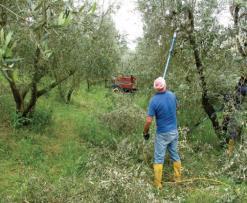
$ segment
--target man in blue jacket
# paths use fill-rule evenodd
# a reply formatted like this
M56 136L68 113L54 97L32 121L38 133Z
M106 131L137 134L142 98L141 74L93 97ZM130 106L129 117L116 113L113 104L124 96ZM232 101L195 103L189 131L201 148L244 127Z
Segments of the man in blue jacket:
M154 116L156 119L156 123L157 127L156 132L155 143L154 162L153 166L154 170L154 186L159 189L163 188L162 187L162 180L163 166L166 150L168 150L170 154L171 159L173 160L174 176L174 180L177 182L181 181L181 163L180 158L177 151L178 139L177 121L176 114L177 106L177 102L175 94L170 91L166 90L166 82L161 76L154 81L154 88L157 92L151 99L149 104L148 111L145 124L143 133L144 139L148 140L150 135L149 134L149 129L151 124Z

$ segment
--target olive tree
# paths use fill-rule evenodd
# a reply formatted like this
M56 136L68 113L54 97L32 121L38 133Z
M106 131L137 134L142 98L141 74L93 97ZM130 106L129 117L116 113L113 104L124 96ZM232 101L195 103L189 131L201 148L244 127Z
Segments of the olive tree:
M19 0L10 2L0 1L1 14L0 18L1 32L1 42L0 57L1 73L9 84L16 106L16 112L22 117L28 117L34 110L38 99L42 96L76 73L80 66L74 62L80 57L80 53L75 51L78 47L78 41L72 39L78 39L78 27L76 27L77 18L81 15L86 25L86 15L92 15L95 10L95 4L91 4L90 1L86 2L81 7L74 5L73 1L47 1L49 0L27 1ZM66 45L61 43L68 40L70 41Z
M169 50L169 45L172 34L175 30L178 30L178 39L172 62L172 71L169 71L169 83L177 87L177 90L182 89L182 96L191 98L191 101L198 100L200 95L201 106L204 111L210 120L215 131L219 138L222 138L224 124L218 116L218 112L222 109L226 102L226 96L235 91L236 79L242 75L243 70L244 58L237 60L234 38L231 32L220 24L217 18L217 13L221 8L222 2L216 0L206 1L187 0L169 1L171 0L156 1L138 0L139 10L142 12L144 21L144 39L142 39L139 46L144 48L138 49L139 52L145 55L145 62L143 66L149 73L151 66L153 71L149 76L157 75L161 75L163 71L164 58ZM229 6L229 2L223 2L224 6ZM243 18L245 12L241 11L241 18ZM244 4L240 4L243 11ZM236 22L234 27L236 28Z

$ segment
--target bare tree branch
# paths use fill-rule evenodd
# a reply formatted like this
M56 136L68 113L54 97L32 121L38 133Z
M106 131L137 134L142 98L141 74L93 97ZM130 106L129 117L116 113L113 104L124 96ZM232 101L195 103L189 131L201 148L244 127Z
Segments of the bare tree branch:
M48 86L43 89L38 91L37 93L37 97L39 97L47 93L52 89L59 85L60 84L64 81L68 79L70 76L74 75L76 71L72 71L69 73L70 74L57 81L55 81Z

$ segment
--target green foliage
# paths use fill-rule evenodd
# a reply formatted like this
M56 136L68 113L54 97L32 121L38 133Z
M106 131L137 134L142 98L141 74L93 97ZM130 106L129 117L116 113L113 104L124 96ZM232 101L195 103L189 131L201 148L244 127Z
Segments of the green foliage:
M38 140L33 137L28 137L24 138L21 138L21 139L17 141L17 146L15 149L11 149L10 154L11 152L11 158L14 158L17 162L18 164L26 166L39 167L41 167L46 157L42 146L36 141ZM25 131L26 134L29 131Z
M61 168L62 176L73 176L80 175L80 176L85 174L86 166L88 159L88 153L86 148L81 146L78 142L73 141L69 141L69 142L64 144L62 147L61 153L59 153L57 157L54 158L59 160L58 161L59 165L62 164Z
M3 125L4 122L6 124L10 122L12 116L11 116L13 111L15 110L13 106L12 108L10 105L11 104L13 105L12 101L10 97L7 93L8 92L3 90L5 89L3 87L1 94L3 96L0 96L0 115L1 113L0 121Z
M12 113L12 126L15 128L19 128L24 126L25 124L26 122L26 124L31 122L31 119L23 117L22 117L17 113Z
M16 110L19 114L15 124L17 126L30 121L25 119L35 108L37 101L40 97L59 85L63 91L67 94L67 85L72 89L78 89L83 80L93 81L104 79L108 79L114 70L119 59L118 46L118 35L111 17L112 8L105 13L100 14L96 1L86 1L77 6L71 1L47 1L40 0L36 1L6 2L0 8L4 11L0 18L5 22L0 34L0 59L4 58L6 64L0 63L6 67L1 72L10 86L10 90L15 98ZM73 78L64 87L61 83L73 75ZM24 60L19 63L18 58L13 58L13 56L19 56ZM2 19L3 15L8 17L6 19ZM18 119L22 116L22 120Z
M223 173L228 175L232 178L237 182L243 183L246 182L247 177L247 173L246 164L245 164L247 160L247 151L246 149L247 143L245 139L246 139L246 134L244 134L243 139L244 141L241 143L236 145L235 148L234 152L232 157L228 158L224 157L223 158L222 162L223 164L222 168L219 170Z
M145 89L151 88L153 80L163 74L165 61L168 54L173 33L177 28L177 40L173 56L168 71L167 79L168 88L175 92L180 101L181 105L179 116L179 124L190 128L200 121L205 116L211 117L206 109L210 106L213 111L215 110L216 122L219 123L219 128L223 128L221 114L217 111L226 105L226 96L230 94L232 98L236 98L236 86L240 77L242 76L246 77L245 59L244 50L241 52L238 44L244 48L243 41L236 43L236 38L242 38L241 36L246 34L241 28L243 21L240 17L246 10L246 6L235 2L231 7L232 17L234 17L232 9L238 4L239 25L235 24L234 28L230 27L224 27L217 19L217 10L221 10L222 7L228 6L228 2L220 2L215 0L209 1L156 1L138 0L138 9L142 13L145 26L144 33L144 37L140 39L135 54L127 57L126 61L129 62L134 75L138 75L138 86ZM194 17L193 21L194 31L190 29L190 23L188 14L189 10ZM201 97L206 95L208 100L205 104ZM241 123L241 119L237 118L235 123ZM219 133L214 126L215 131L220 138ZM210 124L216 126L212 119ZM195 50L199 52L195 58ZM193 36L190 38L191 31ZM191 43L193 41L195 48ZM224 111L228 111L225 107Z
M86 71L84 71L83 75L87 80L90 83L98 82L105 79L110 79L112 75L115 71L118 63L120 59L120 55L118 41L118 34L113 21L109 16L101 17L101 22L99 22L98 27L93 27L93 32L91 37L87 38L87 47L86 45L87 54L84 60L84 67Z
M91 15L92 14L95 13L97 7L97 3L95 2L94 2L90 10Z
M43 132L47 126L51 125L52 115L52 109L48 109L43 107L44 108L40 108L33 113L32 114L31 116L27 117L23 117L21 116L17 113L12 113L12 126L17 129L18 129L24 126L28 127L31 130L38 133L39 132Z
M195 203L199 202L204 203L213 203L217 201L217 198L215 196L211 195L208 194L203 191L199 190L200 191L193 192L189 198L184 202L189 203Z
M25 199L30 200L28 201L39 202L37 201L44 202L49 202L51 199L52 198L50 194L49 194L52 188L51 189L51 185L47 184L44 179L45 178L33 176L32 177L28 177L25 181L21 186L21 199L19 196L18 201L22 201Z
M82 139L96 146L106 145L114 147L116 137L114 134L110 133L105 129L105 125L103 124L99 124L99 122L97 118L93 117L87 117L89 118L84 118L78 129L79 135Z
M31 129L35 131L36 132L42 132L47 126L52 125L52 113L53 113L52 109L45 109L39 108L39 109L35 111L33 115L31 117Z
M223 183L208 181L195 181L187 182L176 185L169 183L173 172L171 163L166 159L164 170L164 188L161 192L153 189L152 182L153 178L152 161L154 132L149 142L143 142L142 131L145 115L144 111L137 104L144 105L148 100L147 96L141 95L116 94L97 86L89 92L83 87L79 94L75 94L74 101L70 106L57 101L54 95L41 99L39 107L43 110L50 106L55 106L51 119L51 125L46 126L47 130L43 132L41 137L39 132L26 128L12 131L1 127L0 138L1 163L0 168L0 194L2 202L78 202L82 201L91 202L160 202L164 201L173 202L191 202L202 201L213 202L217 201L221 202L246 201L246 187L244 183L240 185L234 182L235 178L243 168L245 163L244 156L239 160L234 159L235 166L225 171L221 170L228 162L222 158L222 150L215 150L214 145L216 140L211 139L215 135L210 131L206 131L210 126L207 122L191 134L187 134L186 127L181 126L179 148L183 165L183 180L192 179L196 177L206 177ZM127 129L121 137L116 133L111 131L101 119L105 114L120 110L122 106L135 109L134 113L140 116L133 123L133 130L137 133L130 133ZM6 102L4 107L8 108L11 104ZM186 120L186 116L180 114L181 118ZM186 115L186 111L180 112ZM182 119L181 123L187 123ZM141 122L137 126L136 121ZM241 165L238 169L236 165ZM207 196L203 195L206 191Z
M0 34L0 59L2 60L6 58L11 58L12 56L12 50L14 47L15 46L10 46L10 43L12 39L13 32L9 31L6 35L3 29L1 29Z
M1 151L0 156L0 160L3 160L10 157L11 148L10 148L9 144L4 141L5 140L0 139L0 153Z
M136 51L128 51L125 40L120 39L111 18L111 12L100 14L98 1L83 1L83 4L75 8L72 1L6 1L2 4L14 13L2 13L1 17L8 15L6 25L1 33L1 57L10 57L4 60L11 72L4 70L0 78L0 202L212 202L247 202L246 173L246 109L244 105L236 111L230 112L235 122L243 126L243 140L235 147L234 157L227 157L218 142L208 119L188 134L188 130L205 116L201 104L202 91L194 65L193 53L188 42L184 1L158 1L138 0L138 7L142 13L145 25L144 38L140 39ZM179 119L180 133L179 147L183 168L183 182L179 184L170 183L173 170L169 157L166 157L164 169L164 190L156 191L152 185L153 178L152 159L153 155L154 129L151 129L151 139L147 142L143 142L142 133L148 101L153 92L152 87L153 79L163 73L164 58L167 54L172 34L176 27L181 28L171 65L168 71L168 87L175 92L180 101ZM220 26L212 15L219 7L218 1L199 1L192 7L195 11L196 38L203 63L209 98L214 107L221 107L224 102L223 94L232 92L240 74L244 73L245 63L234 48L232 33ZM75 91L73 101L69 106L57 101L56 92L50 92L45 98L39 97L38 105L29 117L13 114L15 105L10 91L14 88L21 94L27 90L23 103L25 108L32 100L26 101L40 91L65 78L74 71L74 75L59 87L65 95L71 88ZM137 75L139 91L135 94L116 94L97 85L99 80L108 79L115 71ZM96 83L89 91L80 84L86 80L89 85ZM221 122L224 114L217 113ZM120 60L122 54L121 67L116 68ZM23 58L21 62L15 56ZM7 49L2 50L7 44ZM19 17L25 16L24 20Z
M101 118L102 122L106 124L111 131L115 134L123 135L127 137L131 136L132 134L141 132L143 127L143 123L145 119L146 112L138 106L134 104L134 99L133 95L122 94L114 94L112 98L113 103L116 105L112 106L112 111L108 112L101 116Z

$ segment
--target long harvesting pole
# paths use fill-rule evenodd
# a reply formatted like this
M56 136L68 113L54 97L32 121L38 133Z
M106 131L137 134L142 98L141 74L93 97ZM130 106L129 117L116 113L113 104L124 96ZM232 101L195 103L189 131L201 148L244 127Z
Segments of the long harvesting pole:
M165 66L164 74L163 75L164 80L166 75L168 68L169 64L171 59L172 53L174 49L175 44L177 35L177 33L175 30L173 37L170 48L169 53Z

